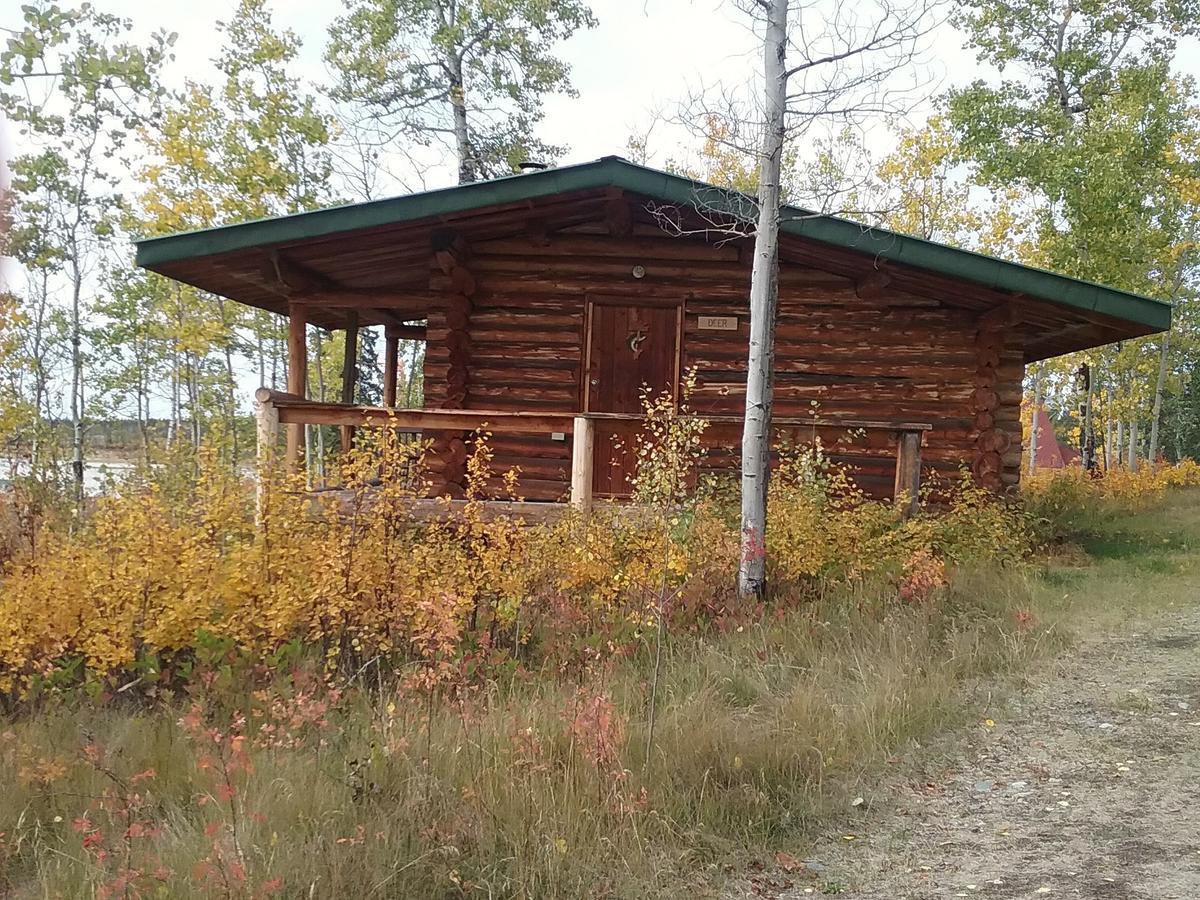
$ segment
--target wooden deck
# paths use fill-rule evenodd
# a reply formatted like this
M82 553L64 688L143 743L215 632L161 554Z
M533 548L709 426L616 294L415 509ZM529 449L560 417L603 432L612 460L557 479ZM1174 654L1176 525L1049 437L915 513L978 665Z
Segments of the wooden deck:
M609 421L641 422L641 415L575 412L557 413L453 409L410 409L318 402L262 387L255 394L259 461L277 459L279 426L329 425L349 429L357 427L382 427L416 435L433 433L481 431L496 434L558 433L571 437L572 454L569 505L587 514L593 504L595 423ZM916 510L919 495L922 439L932 426L925 423L811 417L782 417L773 419L773 428L834 428L866 432L885 432L894 436L896 446L894 496L907 496L909 513ZM562 503L487 501L492 515L517 515L542 521L561 514ZM432 518L449 514L458 500L432 499L414 501L415 515ZM705 421L727 425L740 424L739 416L702 416ZM286 458L295 466L300 462L290 451Z

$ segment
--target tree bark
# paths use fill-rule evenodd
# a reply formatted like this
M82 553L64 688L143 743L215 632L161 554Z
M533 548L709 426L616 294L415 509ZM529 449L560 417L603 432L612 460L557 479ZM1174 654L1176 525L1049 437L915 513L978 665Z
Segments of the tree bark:
M1113 444L1113 424L1111 418L1106 417L1105 424L1105 432L1104 453L1103 468L1105 472L1111 470L1112 466Z
M239 445L237 427L236 377L233 364L232 350L234 325L228 320L225 298L217 294L218 309L223 331L222 339L226 381L225 390L225 411L231 442L231 465L236 468L239 456Z
M190 412L190 427L193 451L199 451L202 442L201 421L201 402L199 376L199 359L196 354L189 352L186 357L188 361L188 392Z
M1086 386L1084 420L1083 424L1082 459L1084 467L1087 471L1094 471L1096 464L1095 455L1094 410L1094 383L1092 367L1089 362L1085 367Z
M1168 363L1170 332L1166 331L1163 335L1160 352L1159 365L1152 411L1152 417L1149 444L1148 460L1152 464L1156 461L1158 454L1160 423Z
M409 366L406 386L405 391L405 408L412 408L415 401L415 380L418 364L422 357L422 345L416 341L412 341L412 354Z
M74 496L77 507L82 508L84 494L83 370L81 294L84 276L80 266L78 244L72 241L72 299L70 331L72 376L71 399L72 446L72 472Z
M447 62L450 75L450 99L452 111L453 129L459 166L459 184L475 182L479 175L474 151L470 137L461 59L456 53L450 53Z
M1131 419L1129 423L1128 434L1128 467L1131 472L1136 472L1138 465L1137 443L1138 423L1136 419Z
M743 598L760 598L766 589L766 553L767 501L770 466L770 439L773 392L775 323L778 300L778 237L781 195L781 167L785 134L787 22L789 0L765 0L766 28L763 50L764 91L764 129L758 191L759 206L750 291L750 328L742 454L741 557L738 576L738 591Z
M1043 377L1040 367L1034 377L1034 399L1030 431L1028 470L1031 476L1037 469L1037 456L1039 437L1038 418L1042 403Z

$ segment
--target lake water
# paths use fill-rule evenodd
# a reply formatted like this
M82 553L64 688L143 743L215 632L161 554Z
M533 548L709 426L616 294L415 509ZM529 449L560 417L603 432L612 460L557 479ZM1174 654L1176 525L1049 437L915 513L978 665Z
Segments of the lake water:
M119 460L85 461L84 474L84 491L89 494L101 493L106 483L111 479L120 479L134 468L134 463ZM0 457L0 483L7 483L12 475L28 474L29 469L28 460L15 460L11 458ZM70 472L69 462L64 468L64 472Z

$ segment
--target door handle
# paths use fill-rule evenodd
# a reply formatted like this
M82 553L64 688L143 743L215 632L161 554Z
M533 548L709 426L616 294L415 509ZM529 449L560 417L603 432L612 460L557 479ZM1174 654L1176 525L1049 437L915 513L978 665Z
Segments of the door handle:
M592 378L589 383L593 386L599 386L600 380L597 378Z

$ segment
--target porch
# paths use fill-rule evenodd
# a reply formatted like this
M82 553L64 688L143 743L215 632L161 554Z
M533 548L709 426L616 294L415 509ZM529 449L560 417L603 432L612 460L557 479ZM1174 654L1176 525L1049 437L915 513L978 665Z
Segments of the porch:
M494 514L518 515L531 521L553 517L569 506L585 514L592 509L597 493L596 451L597 425L619 423L635 430L644 417L638 414L587 412L549 412L461 409L416 409L312 401L294 394L263 387L256 390L257 453L261 464L277 459L281 428L286 430L286 461L296 471L302 466L305 426L334 426L343 429L343 446L349 446L354 428L390 428L418 439L436 434L449 443L464 460L470 434L483 431L494 435L544 435L570 443L569 489L559 501L487 501L484 508ZM772 423L776 432L818 435L855 435L861 442L888 449L894 468L893 497L904 497L906 515L917 511L921 481L921 451L924 435L933 427L925 423L803 417L778 417ZM465 501L451 496L449 500L415 500L413 514L418 519L439 517ZM697 416L715 427L741 428L740 416ZM393 398L396 393L385 385L385 394Z

